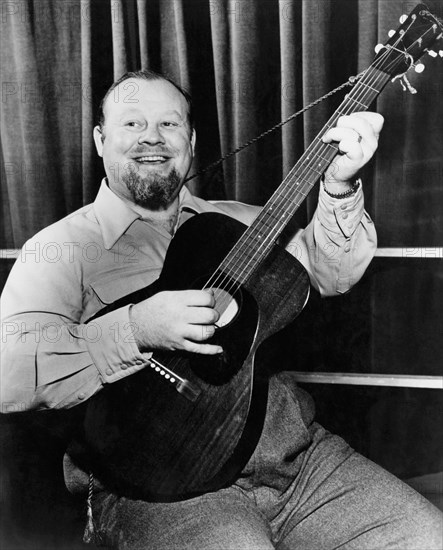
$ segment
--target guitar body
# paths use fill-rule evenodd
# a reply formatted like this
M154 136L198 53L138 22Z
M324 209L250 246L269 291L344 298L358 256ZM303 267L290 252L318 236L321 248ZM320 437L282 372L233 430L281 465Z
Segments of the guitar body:
M89 400L84 423L84 435L90 461L88 465L107 487L128 496L150 500L177 500L220 488L232 482L250 458L261 434L267 405L268 376L266 366L260 363L259 345L294 320L305 304L309 293L309 279L302 265L282 248L275 246L254 273L244 284L232 291L233 282L220 274L213 287L224 286L224 298L227 289L236 306L236 313L226 326L221 326L210 341L220 343L224 350L222 356L208 356L177 352L155 352L156 363L105 388ZM180 290L203 287L245 230L245 225L224 215L208 213L195 216L181 227L171 242L160 278L154 285L125 298L125 303L132 303L162 290ZM114 307L124 305L120 299Z

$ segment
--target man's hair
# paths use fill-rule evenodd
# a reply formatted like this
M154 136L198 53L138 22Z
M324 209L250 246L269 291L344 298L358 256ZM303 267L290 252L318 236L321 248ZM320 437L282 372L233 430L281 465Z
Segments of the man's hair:
M149 81L162 80L171 83L183 96L186 100L188 105L188 123L192 132L194 122L193 118L192 99L189 93L177 84L170 78L164 74L158 73L149 69L143 69L136 71L129 71L122 75L118 80L113 83L107 91L100 104L98 114L98 125L102 132L105 122L104 107L107 99L114 89L123 82L130 79L139 79Z

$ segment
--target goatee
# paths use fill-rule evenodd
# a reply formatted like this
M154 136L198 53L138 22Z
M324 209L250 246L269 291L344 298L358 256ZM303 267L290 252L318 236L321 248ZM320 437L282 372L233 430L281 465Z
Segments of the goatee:
M122 176L122 181L131 193L134 203L140 206L154 210L166 208L172 201L176 193L177 189L181 186L182 179L174 167L173 170L166 176L154 172L145 177L140 176L139 174L131 170L126 171Z

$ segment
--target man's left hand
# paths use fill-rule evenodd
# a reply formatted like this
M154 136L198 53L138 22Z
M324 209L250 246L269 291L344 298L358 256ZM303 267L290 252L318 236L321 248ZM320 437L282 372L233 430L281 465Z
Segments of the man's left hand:
M372 112L361 112L339 117L337 126L331 129L323 136L322 141L326 143L337 142L340 153L335 158L325 173L325 180L328 190L332 193L341 193L349 189L349 183L353 180L360 169L371 159L377 148L379 135L383 127L384 119L380 114Z

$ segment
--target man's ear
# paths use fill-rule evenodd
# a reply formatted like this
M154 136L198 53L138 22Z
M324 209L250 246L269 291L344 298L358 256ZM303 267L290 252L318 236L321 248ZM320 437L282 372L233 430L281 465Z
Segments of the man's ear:
M96 148L98 154L101 158L103 155L103 147L104 135L102 130L99 126L95 126L93 131L93 135Z

